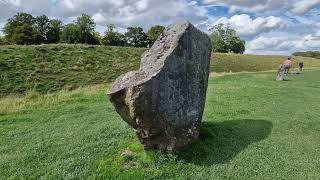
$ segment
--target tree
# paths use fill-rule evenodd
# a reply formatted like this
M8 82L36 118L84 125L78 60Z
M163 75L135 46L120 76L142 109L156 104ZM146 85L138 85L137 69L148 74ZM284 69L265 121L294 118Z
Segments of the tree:
M76 25L78 26L79 32L80 33L79 36L80 36L79 39L80 43L92 44L93 42L97 42L96 41L94 38L93 33L95 29L95 25L96 25L94 21L91 16L84 14L81 15L81 16L77 18Z
M47 33L47 43L58 43L60 41L60 37L62 30L62 21L61 21L57 19L52 19L51 21L50 19L50 24L49 29Z
M12 18L8 19L8 21L5 25L3 29L4 35L5 33L6 39L10 42L8 43L21 44L36 44L41 43L41 36L34 27L35 23L35 19L32 15L25 13L18 13Z
M41 36L41 42L46 43L47 43L48 39L48 33L50 29L50 24L51 26L49 18L45 15L41 15L43 16L37 16L35 19L35 27L37 31L38 31Z
M113 46L124 46L125 42L124 41L124 35L115 31L115 26L112 24L107 26L107 29L104 36L102 40L102 44L104 45Z
M243 54L245 51L245 41L240 38L241 37L235 36L231 36L233 37L230 37L229 45L230 47L230 51L234 53L241 54Z
M128 31L124 34L125 42L127 46L138 47L149 47L152 43L151 41L141 27L128 27L127 29Z
M71 23L69 24L68 24L64 27L62 32L61 35L61 40L62 42L72 44L76 43L80 43L80 30L77 25Z
M210 29L211 33L210 37L213 45L213 51L215 52L226 53L230 52L243 54L245 50L245 41L243 40L237 35L235 30L230 27L230 25L219 24L214 26L214 27Z
M226 44L223 39L222 36L221 37L218 33L214 33L210 35L210 38L212 42L212 48L213 52L216 52L225 53L229 52L228 47L227 48Z
M91 42L90 40L89 44L96 45L101 45L102 38L101 37L100 33L98 32L93 32L92 35Z
M11 26L17 26L25 24L34 25L35 21L35 19L31 14L20 12L21 13L17 13L13 18L8 19L8 20L7 24ZM5 29L6 31L6 28Z
M164 26L157 25L152 27L151 27L147 33L147 34L149 38L152 42L153 43L157 40L160 35L161 35L165 28Z
M73 23L66 25L63 29L61 34L61 38L62 42L69 43L76 43L95 44L100 44L99 36L96 35L94 31L95 27L95 24L91 16L84 14L81 15L81 16L77 18L77 20L74 25Z
M14 30L10 40L15 44L23 45L40 44L41 42L41 35L36 31L34 27L33 27L29 24L24 24L20 26L17 26Z
M5 38L6 37L4 37L0 35L0 45L4 45L8 44Z

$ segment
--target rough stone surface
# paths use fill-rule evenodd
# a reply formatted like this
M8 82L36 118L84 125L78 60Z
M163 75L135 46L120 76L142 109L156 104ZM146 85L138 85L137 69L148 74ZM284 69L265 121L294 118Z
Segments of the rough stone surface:
M285 69L284 65L281 64L279 67L276 79L276 81L283 81L284 79L285 73Z
M140 141L146 149L154 148L162 150L174 150L183 148L189 145L198 136L204 108L208 81L210 62L212 46L209 37L204 33L197 29L187 21L183 21L169 26L150 49L142 55L140 67L138 71L129 72L119 77L114 83L108 95L116 110L121 116L135 131Z

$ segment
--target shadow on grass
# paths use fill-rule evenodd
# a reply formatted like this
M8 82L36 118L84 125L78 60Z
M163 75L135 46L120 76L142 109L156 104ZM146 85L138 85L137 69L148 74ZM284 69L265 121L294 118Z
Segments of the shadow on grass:
M236 155L245 149L251 144L255 142L258 142L268 137L271 132L272 128L272 123L268 121L264 120L253 120L246 119L242 120L235 120L222 122L218 123L210 122L203 122L199 137L188 150L181 151L178 155L180 159L185 161L191 163L204 166L209 166L215 164L221 164L226 163L233 159Z

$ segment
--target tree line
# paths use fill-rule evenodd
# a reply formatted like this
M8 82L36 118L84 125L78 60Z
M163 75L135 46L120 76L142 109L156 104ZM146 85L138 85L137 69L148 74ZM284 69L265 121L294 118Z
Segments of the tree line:
M320 59L320 51L307 51L305 52L296 52L291 55L297 56L308 57L319 59Z
M146 33L141 27L128 27L126 32L124 33L117 32L115 26L111 24L107 26L106 32L102 35L94 30L96 25L92 17L86 14L83 14L77 18L75 22L64 25L62 21L58 19L50 19L45 15L37 16L35 17L30 14L21 12L22 13L18 13L8 20L3 29L4 37L0 37L0 44L16 44L21 45L44 44L59 43L78 44L104 45L113 46L144 47L151 47L152 45L164 30L166 27L159 25L152 26ZM236 35L236 31L227 25L219 24L210 29L210 37L213 43L213 51L216 52L226 53L230 52L237 53L243 53L245 50L245 41Z

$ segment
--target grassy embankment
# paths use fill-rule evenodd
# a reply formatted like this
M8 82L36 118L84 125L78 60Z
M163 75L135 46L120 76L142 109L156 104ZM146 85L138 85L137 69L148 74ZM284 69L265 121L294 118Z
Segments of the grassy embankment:
M278 82L274 81L274 73L269 72L232 75L210 78L207 98L200 138L187 150L170 154L161 153L154 151L144 152L133 132L119 117L106 97L105 92L110 86L95 86L83 88L72 91L63 91L45 95L30 93L25 97L8 97L0 99L0 179L81 179L85 178L100 179L246 179L318 179L320 175L319 169L320 165L320 118L320 89L320 70L310 70L300 75L287 77L289 81ZM125 151L131 151L133 154L121 155Z
M39 46L0 46L0 97L13 93L24 93L27 91L35 91L43 93L52 92L63 89L74 89L79 87L107 83L111 82L121 74L128 71L137 69L139 66L140 56L146 49L115 47L80 45L43 45ZM286 57L278 56L235 55L231 54L213 54L211 68L211 72L226 72L255 71L276 70L279 63ZM309 58L304 58L307 67L320 67L320 60ZM294 59L300 60L301 56Z

